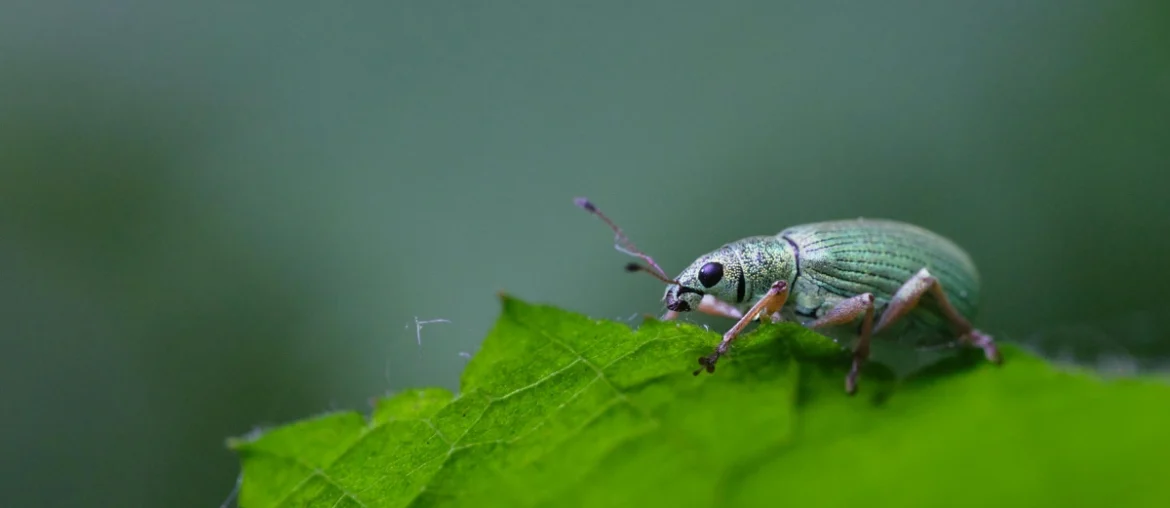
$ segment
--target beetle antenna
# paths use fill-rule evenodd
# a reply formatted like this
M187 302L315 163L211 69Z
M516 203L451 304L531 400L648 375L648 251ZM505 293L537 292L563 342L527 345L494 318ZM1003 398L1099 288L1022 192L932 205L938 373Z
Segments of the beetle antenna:
M651 257L638 250L619 227L586 198L580 197L574 199L574 203L585 210L598 217L608 225L615 232L615 249L626 254L640 258L649 264L652 269L632 263L626 267L628 271L646 271L660 280L671 284L675 283L666 274L654 261ZM638 266L635 270L631 266Z
M663 276L647 267L634 262L629 262L625 268L627 272L635 272L642 271L667 284L672 284L679 285L680 283L676 280L672 280Z

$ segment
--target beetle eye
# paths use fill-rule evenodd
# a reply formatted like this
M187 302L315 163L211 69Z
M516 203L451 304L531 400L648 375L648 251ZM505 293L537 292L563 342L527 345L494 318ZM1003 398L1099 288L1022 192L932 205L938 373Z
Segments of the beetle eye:
M706 288L710 288L719 283L723 275L723 267L720 263L714 262L709 262L702 266L699 272L698 278L700 283Z

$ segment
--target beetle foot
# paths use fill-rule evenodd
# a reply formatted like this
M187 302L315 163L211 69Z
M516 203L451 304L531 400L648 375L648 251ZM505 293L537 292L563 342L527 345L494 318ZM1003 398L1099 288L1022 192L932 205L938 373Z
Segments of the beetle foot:
M973 330L967 334L966 339L974 346L981 348L984 352L987 359L993 363L998 364L1002 364L1002 358L992 337L978 330Z
M851 371L847 375L845 379L845 391L847 395L853 395L856 393L857 387L858 374L857 371Z
M709 373L713 373L717 362L722 353L718 350L708 356L700 357L697 362L703 367L694 371L692 375L698 376L704 369Z
M847 395L852 395L856 393L862 362L863 360L855 356L851 366L850 370L845 379L845 390Z

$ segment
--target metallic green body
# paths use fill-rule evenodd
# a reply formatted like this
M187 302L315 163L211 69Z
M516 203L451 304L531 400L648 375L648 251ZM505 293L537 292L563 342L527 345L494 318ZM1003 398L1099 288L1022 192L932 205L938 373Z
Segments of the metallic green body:
M743 313L766 293L774 281L783 280L789 284L790 296L781 312L786 319L807 323L822 315L841 300L867 292L875 297L875 309L879 316L899 288L924 267L938 279L950 302L959 313L971 320L977 311L979 301L979 275L969 256L950 240L920 227L895 221L872 219L858 219L815 223L791 227L775 235L751 237L732 242L698 259L677 278L682 287L701 288L703 293L735 306ZM883 335L901 342L921 346L950 342L956 338L947 321L930 298L923 298L918 307ZM699 285L699 271L708 261L724 264L724 273L719 283L709 288ZM686 301L691 308L697 307L702 295L679 289L680 285L671 285L665 299Z

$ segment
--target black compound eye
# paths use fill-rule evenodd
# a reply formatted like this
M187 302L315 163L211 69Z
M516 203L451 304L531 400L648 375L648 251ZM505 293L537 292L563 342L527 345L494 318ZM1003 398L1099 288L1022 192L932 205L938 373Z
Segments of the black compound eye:
M698 278L700 283L706 288L710 288L719 283L723 276L723 267L720 263L714 262L709 262L702 266L699 272Z

